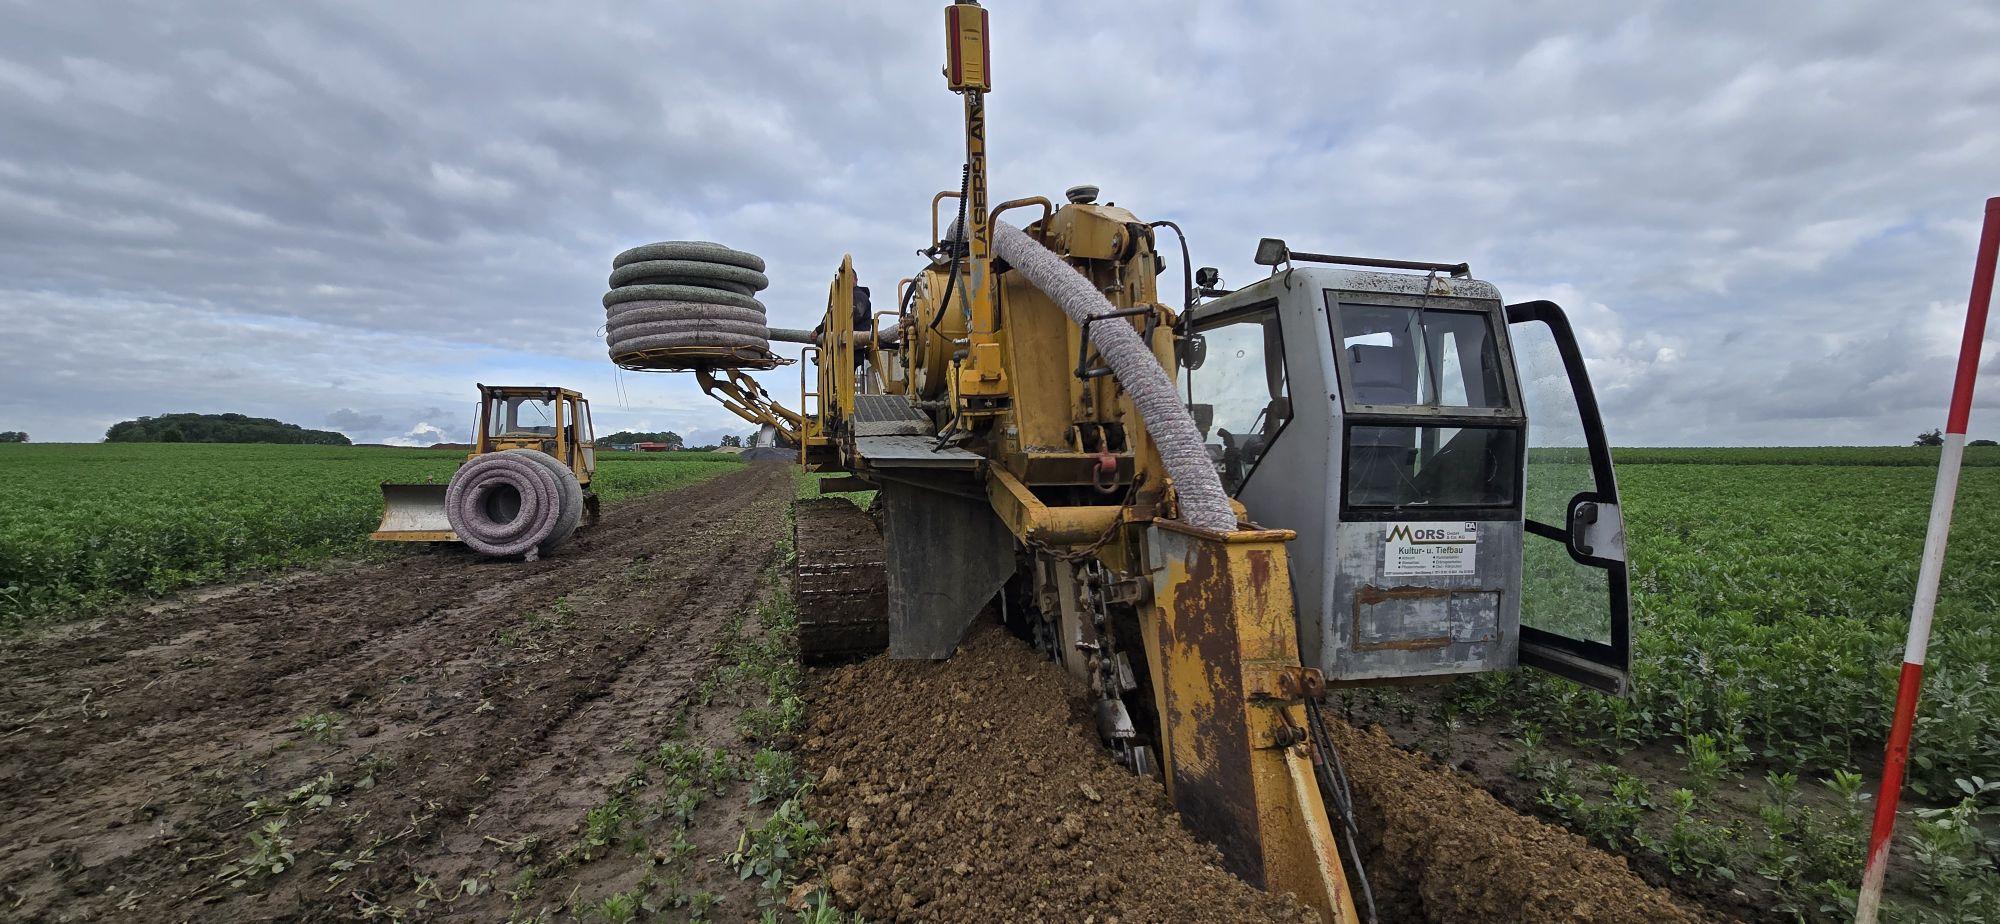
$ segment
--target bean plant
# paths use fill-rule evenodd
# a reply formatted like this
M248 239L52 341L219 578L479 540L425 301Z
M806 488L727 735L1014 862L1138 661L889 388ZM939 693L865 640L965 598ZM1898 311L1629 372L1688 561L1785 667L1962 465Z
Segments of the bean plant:
M1464 679L1446 693L1456 714L1500 720L1527 731L1516 773L1540 785L1543 804L1594 840L1659 856L1675 873L1724 879L1730 866L1768 882L1785 912L1806 920L1832 920L1851 913L1872 784L1887 731L1934 477L1935 450L1864 448L1616 451L1631 563L1635 694L1613 699L1528 671ZM2000 885L1987 809L1998 799L1982 788L2000 765L2000 512L2000 454L1988 448L1970 457L1963 475L1909 769L1912 804L1901 826L1902 847L1923 871L1901 887L1926 896L1893 919L1923 922L1992 920ZM1627 824L1633 789L1619 793L1546 751L1558 742L1613 761L1638 750L1672 754L1680 765L1638 825ZM1768 773L1769 804L1749 817L1716 803L1718 788ZM1546 484L1571 484L1578 461L1544 453L1529 460L1531 507L1539 474Z

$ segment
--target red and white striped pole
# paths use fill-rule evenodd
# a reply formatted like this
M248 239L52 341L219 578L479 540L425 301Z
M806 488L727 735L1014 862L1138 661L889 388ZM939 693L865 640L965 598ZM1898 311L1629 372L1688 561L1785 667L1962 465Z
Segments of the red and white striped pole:
M1900 677L1896 704L1874 814L1864 876L1857 906L1856 924L1875 924L1883 890L1890 845L1897 814L1936 599L1959 477L1968 421L1995 274L1996 257L2000 257L2000 196L1987 200L1964 332Z

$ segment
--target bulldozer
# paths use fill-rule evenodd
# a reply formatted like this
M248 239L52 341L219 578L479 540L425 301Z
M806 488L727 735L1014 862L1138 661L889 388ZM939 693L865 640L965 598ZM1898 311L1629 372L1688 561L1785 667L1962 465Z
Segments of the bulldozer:
M1300 251L1277 237L1258 241L1253 260L1269 274L1231 290L1213 268L1195 269L1179 225L1103 201L1097 187L990 202L984 97L992 88L986 9L964 1L946 7L946 84L963 99L964 172L959 187L935 193L922 263L881 311L848 256L832 277L824 315L812 331L771 331L771 339L802 342L798 411L782 408L739 367L700 372L739 416L784 427L825 492L876 490L880 523L840 498L803 499L795 509L796 581L802 656L947 659L981 613L1001 620L1088 686L1099 735L1115 760L1161 780L1188 829L1218 847L1228 868L1255 886L1292 893L1340 924L1372 918L1339 756L1317 729L1328 690L1525 668L1547 671L1613 696L1629 693L1631 642L1623 526L1611 454L1576 337L1561 307L1545 300L1510 304L1466 265ZM1162 300L1161 280L1178 277L1176 305Z
M477 422L469 455L448 483L382 483L383 514L370 540L404 542L461 542L494 557L520 555L532 560L552 551L577 529L595 525L599 516L599 497L591 488L596 463L589 403L577 390L543 386L476 386L479 393Z

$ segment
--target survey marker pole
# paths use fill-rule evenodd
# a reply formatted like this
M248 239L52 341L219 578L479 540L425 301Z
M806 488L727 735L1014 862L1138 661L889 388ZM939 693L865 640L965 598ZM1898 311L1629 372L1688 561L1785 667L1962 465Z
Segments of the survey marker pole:
M1877 798L1862 885L1857 902L1856 924L1875 924L1884 886L1888 858L1908 756L1911 736L1960 471L1976 377L1995 276L1996 257L2000 257L2000 196L1987 200L1960 353L1900 676L1896 703Z

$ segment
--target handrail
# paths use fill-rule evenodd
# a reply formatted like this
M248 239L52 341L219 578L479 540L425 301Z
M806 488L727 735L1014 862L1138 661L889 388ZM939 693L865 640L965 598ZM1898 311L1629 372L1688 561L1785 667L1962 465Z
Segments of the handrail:
M995 206L989 214L988 227L993 227L997 222L999 215L1006 211L1031 205L1040 205L1043 211L1042 220L1045 233L1047 230L1046 223L1052 219L1054 207L1051 201L1043 196L1035 196L1005 201Z
M814 362L809 365L816 369L818 365L818 358L821 353L820 347L814 345L805 347L801 350L800 361L801 413L803 419L800 430L800 464L803 469L807 467L812 431L824 417L822 406L817 414L812 411L813 405L808 405L806 399L811 396L817 405L821 396L818 391L807 391L806 372L808 365L805 361L808 353L814 357Z
M935 195L931 203L932 219L931 224L932 236L931 247L934 248L940 243L937 207L939 202L946 198L964 199L964 194L950 190L944 190Z
M906 335L900 311L876 311L871 340L871 363L876 364L875 374L885 393L892 394L901 394L907 392L908 378L907 366L903 369L904 375L900 378L889 375L883 356L891 352L884 349L882 337L883 331L879 323L882 318L896 318L894 329L898 343ZM888 390L891 385L897 387L895 391Z

